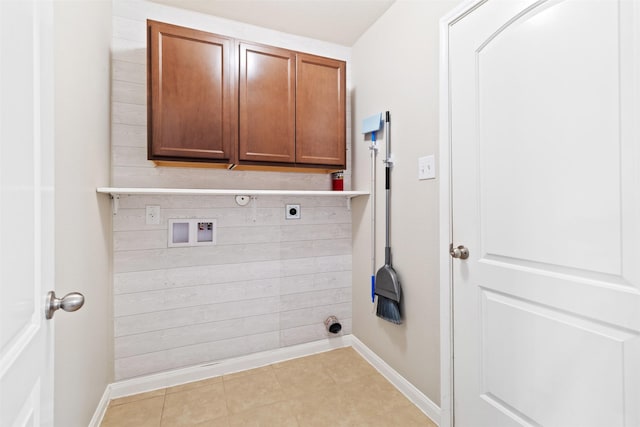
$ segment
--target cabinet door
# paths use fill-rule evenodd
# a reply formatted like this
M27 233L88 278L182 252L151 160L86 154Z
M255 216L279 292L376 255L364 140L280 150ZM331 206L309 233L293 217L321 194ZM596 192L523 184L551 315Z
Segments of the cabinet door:
M297 57L296 112L296 162L304 164L330 165L344 168L346 155L346 127L345 108L346 94L345 73L346 63L342 61L298 53Z
M282 49L245 43L240 43L239 113L240 119L239 154L241 160L262 162L291 163L295 162L295 53Z
M232 39L200 31L148 20L148 89L149 93L148 116L148 159L210 161L231 162L237 126L236 104L233 100L234 80L232 64Z

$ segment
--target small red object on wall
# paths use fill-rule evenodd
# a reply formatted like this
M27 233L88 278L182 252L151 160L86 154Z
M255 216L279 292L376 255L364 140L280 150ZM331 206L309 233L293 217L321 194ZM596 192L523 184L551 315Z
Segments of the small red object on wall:
M344 174L341 170L340 172L336 172L332 173L332 190L335 191L343 191L344 189Z

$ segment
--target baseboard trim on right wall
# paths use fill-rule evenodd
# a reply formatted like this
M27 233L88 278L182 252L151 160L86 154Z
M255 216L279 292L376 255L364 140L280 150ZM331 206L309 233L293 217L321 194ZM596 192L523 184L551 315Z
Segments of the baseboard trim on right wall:
M356 337L352 334L352 347L366 360L371 364L389 381L402 393L423 412L437 425L440 426L441 414L441 408L437 405L384 361Z

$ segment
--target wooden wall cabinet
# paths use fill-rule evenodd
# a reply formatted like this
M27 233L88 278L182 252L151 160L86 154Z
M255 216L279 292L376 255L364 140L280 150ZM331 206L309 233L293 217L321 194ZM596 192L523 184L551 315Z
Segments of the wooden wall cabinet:
M241 43L239 47L240 55L240 72L239 95L240 120L239 161L285 163L297 166L324 166L342 168L346 165L346 126L345 105L346 99L345 62L337 60L255 44Z
M148 159L155 160L202 161L231 163L235 161L235 151L237 128L237 104L235 100L235 76L232 66L233 39L191 29L148 20Z
M346 163L346 119L345 104L346 100L345 63L346 62L297 52L296 57L296 164L332 165L338 167L344 167Z
M267 165L340 169L346 167L346 99L346 62L258 44L237 41L221 36L149 20L148 95L148 159L156 160L192 161L255 165Z
M239 90L239 122L240 126L239 147L239 161L286 163L295 163L295 115L296 111L295 80L296 59L294 52L267 46L240 43L239 48L240 55Z

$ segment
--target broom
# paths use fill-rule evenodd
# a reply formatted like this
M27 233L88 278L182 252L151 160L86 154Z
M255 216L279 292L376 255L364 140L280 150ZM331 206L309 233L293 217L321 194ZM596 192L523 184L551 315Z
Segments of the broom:
M380 268L376 274L375 283L375 293L377 296L377 302L376 315L381 318L395 324L402 324L400 309L401 287L396 273L392 266L391 259L390 234L390 169L391 165L390 154L390 115L388 111L386 113L386 122L385 137L386 141L385 180L386 205L385 210L385 221L386 225L385 242L385 264Z

